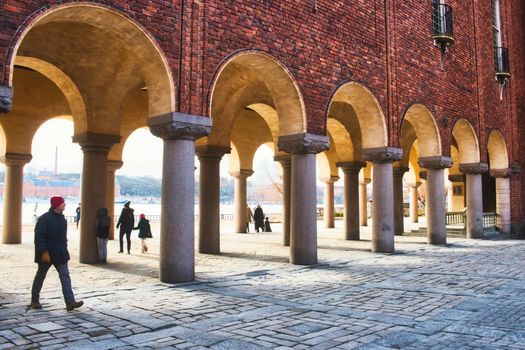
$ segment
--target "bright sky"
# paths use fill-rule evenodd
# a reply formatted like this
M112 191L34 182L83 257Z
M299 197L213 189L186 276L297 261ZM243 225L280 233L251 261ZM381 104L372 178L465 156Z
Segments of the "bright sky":
M62 119L52 119L43 124L36 133L32 145L32 161L25 167L26 171L34 172L45 169L53 171L55 162L55 151L58 147L58 173L80 173L82 169L83 154L79 145L72 142L73 130L73 122ZM123 167L117 171L117 175L141 176L151 176L157 178L161 178L162 166L163 143L161 139L151 134L148 129L144 128L133 132L126 142L123 153ZM273 161L273 152L269 147L262 146L257 151L254 158L254 168L256 172L250 180L267 182L269 172L275 180L279 167L277 162ZM224 156L221 162L221 176L228 176L228 157ZM195 163L198 169L199 163L197 159Z

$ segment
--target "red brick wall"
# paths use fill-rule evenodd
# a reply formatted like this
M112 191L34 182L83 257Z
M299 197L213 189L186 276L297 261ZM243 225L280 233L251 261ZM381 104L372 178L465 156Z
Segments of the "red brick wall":
M400 128L404 113L413 103L422 103L431 110L440 129L444 155L450 154L450 139L454 123L461 118L468 119L478 134L482 162L488 162L486 151L487 138L491 130L499 129L506 139L511 163L525 161L525 151L520 133L524 126L525 90L524 70L525 4L519 0L502 0L504 45L510 47L513 76L501 102L494 75L491 1L446 0L454 10L454 29L456 41L444 58L444 70L440 69L440 52L433 44L431 36L431 0L346 0L318 1L317 13L312 12L312 0L287 1L253 0L208 1L201 0L147 1L113 1L101 0L95 2L116 9L146 28L164 52L174 73L179 111L197 115L207 115L210 90L215 74L227 57L240 50L252 49L261 50L273 56L285 66L296 81L305 101L309 132L325 134L325 116L332 92L344 81L358 81L367 86L376 96L386 117L391 145L399 146ZM0 6L0 64L9 64L10 53L20 34L41 12L60 3L70 3L74 1L38 1L4 0ZM525 189L521 184L525 178L520 175L512 179L512 212L514 224L525 216L525 210L521 203ZM10 68L0 66L0 81L7 82ZM182 35L180 29L181 17L183 24Z

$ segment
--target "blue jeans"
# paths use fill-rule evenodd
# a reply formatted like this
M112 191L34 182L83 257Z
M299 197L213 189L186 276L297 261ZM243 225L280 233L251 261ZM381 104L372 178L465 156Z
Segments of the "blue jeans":
M63 294L66 305L72 304L75 300L74 295L72 289L68 266L67 263L62 264L54 264L55 268L58 272L62 287ZM52 264L39 263L37 272L34 279L32 287L32 291L31 302L39 302L40 291L41 291L46 275L48 271Z
M99 260L106 261L107 257L107 248L108 238L101 238L97 237L98 249L99 256Z

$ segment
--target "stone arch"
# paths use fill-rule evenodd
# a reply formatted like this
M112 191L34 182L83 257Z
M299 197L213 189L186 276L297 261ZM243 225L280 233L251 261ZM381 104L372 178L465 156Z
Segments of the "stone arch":
M82 130L88 129L86 123L87 121L86 108L83 97L75 84L70 77L57 67L50 63L37 58L31 57L18 56L15 60L16 65L35 70L49 79L59 88L64 95L69 105L74 121L75 129Z
M148 91L148 101L149 117L169 113L175 111L175 97L173 80L166 58L151 36L139 25L129 18L113 9L99 5L82 3L61 5L38 14L23 31L18 39L9 62L10 68L9 84L12 85L13 69L18 62L20 57L29 57L47 61L54 65L73 81L82 95L85 101L94 97L87 97L88 92L93 93L94 87L86 83L89 79L84 79L84 86L79 82L83 81L80 76L84 71L79 71L77 75L71 73L77 71L63 63L67 58L60 59L59 55L48 55L49 51L59 52L61 43L57 41L56 46L44 52L40 50L45 44L34 44L39 42L38 35L44 35L49 31L67 35L64 31L59 30L64 26L75 27L77 31L86 30L86 38L90 34L103 37L120 48L125 48L126 63L133 61L133 69L140 72L140 77L128 77L124 85L127 85L129 79L141 80ZM123 58L116 55L110 58L100 57L95 71L111 76L114 72L112 67L115 62L106 60ZM65 88L69 97L73 96L64 76L60 75L61 88ZM126 66L119 73L118 78L126 77ZM49 66L40 71L44 74L52 72ZM77 105L81 105L77 96L71 100ZM122 89L114 78L114 89ZM87 132L82 130L80 125L76 132ZM87 105L88 115L91 108ZM114 106L117 111L120 106ZM85 54L80 52L79 56ZM76 61L69 64L74 65ZM111 89L111 85L106 88Z
M493 130L489 135L487 146L490 165L491 169L507 169L509 166L508 155L506 143L500 131L498 130Z
M408 108L404 116L402 124L402 143L404 143L404 132L403 124L408 121L414 130L415 136L418 141L418 149L420 158L421 157L441 156L442 152L441 140L438 128L435 119L430 111L424 105L418 104L414 104ZM411 142L408 142L409 145L407 145L409 150Z
M387 125L381 107L377 99L371 91L363 85L356 82L348 82L339 86L333 94L328 109L329 116L338 103L344 103L351 106L355 114L356 119L347 121L354 128L360 129L361 143L362 149L388 146Z
M474 163L479 163L480 161L479 143L474 129L468 120L464 119L459 119L455 124L452 131L452 135L457 143L459 152L459 161L461 164Z
M278 136L297 134L306 132L306 123L304 102L296 82L284 66L275 58L265 53L258 51L242 51L231 56L221 65L215 75L210 92L209 113L213 120L214 125L208 139L209 144L225 146L229 144L230 134L235 119L241 110L248 107L258 112L262 104L272 107L277 113L278 126L270 125L270 129L278 128Z

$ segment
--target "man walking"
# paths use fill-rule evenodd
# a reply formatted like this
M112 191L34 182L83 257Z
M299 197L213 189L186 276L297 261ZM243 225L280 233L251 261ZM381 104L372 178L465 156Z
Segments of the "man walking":
M63 214L65 207L65 203L63 197L55 196L50 199L51 207L48 212L40 216L35 227L35 262L38 263L38 269L33 282L30 308L37 309L42 309L39 299L42 286L49 268L53 265L58 272L61 283L67 311L71 311L82 306L84 301L75 301L74 295L72 289L68 266L68 261L70 257L67 247L67 222Z

